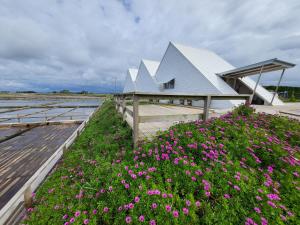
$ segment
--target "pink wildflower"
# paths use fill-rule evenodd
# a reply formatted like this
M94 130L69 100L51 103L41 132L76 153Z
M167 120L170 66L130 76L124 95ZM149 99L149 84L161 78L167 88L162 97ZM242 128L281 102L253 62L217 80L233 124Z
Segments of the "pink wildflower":
M166 205L165 207L167 212L170 212L171 210L171 206L170 205Z
M75 217L81 216L80 215L80 211L76 211L75 213Z
M263 217L261 217L261 225L267 225L268 223L268 221Z
M145 219L143 215L142 214L139 218L139 220L140 222L144 222Z
M230 197L230 195L228 194L224 194L224 198L229 199Z
M129 216L127 216L125 220L127 224L130 224L132 222L132 218Z
M256 207L254 208L255 212L257 212L259 215L261 212L260 208Z
M75 219L73 216L70 220L70 223L72 223L76 220Z
M140 199L137 195L134 199L134 200L137 204L140 200Z
M97 214L97 210L95 209L91 212L93 212L93 214Z
M110 210L109 209L108 207L104 207L103 211L106 213Z
M157 208L157 204L155 203L153 203L152 206L153 209L156 209Z
M186 208L183 208L183 212L186 216L189 212L190 211Z
M195 204L197 207L200 207L201 205L200 201L196 201Z
M90 222L88 221L90 220L86 219L82 222L86 225Z
M155 220L152 220L148 223L151 225L156 225L156 224Z
M276 208L276 204L271 201L267 201L267 202L271 207Z
M178 218L179 214L177 210L174 210L173 212L173 216L176 218Z

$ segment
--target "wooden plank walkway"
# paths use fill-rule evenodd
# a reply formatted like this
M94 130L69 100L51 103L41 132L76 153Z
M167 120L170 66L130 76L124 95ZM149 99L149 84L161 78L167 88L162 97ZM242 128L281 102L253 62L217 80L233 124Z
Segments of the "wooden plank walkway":
M15 137L0 144L0 209L11 199L26 182L40 167L70 136L74 131L78 128L79 124L66 124L62 125L52 125L35 127L19 136ZM10 133L15 132L14 128L10 128L14 130L7 130L2 133Z

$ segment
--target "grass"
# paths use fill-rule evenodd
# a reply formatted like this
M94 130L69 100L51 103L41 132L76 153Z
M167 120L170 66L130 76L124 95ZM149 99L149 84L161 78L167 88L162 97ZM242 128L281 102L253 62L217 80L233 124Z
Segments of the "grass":
M79 138L72 147L64 156L58 167L39 189L35 196L35 203L24 223L31 224L153 224L299 224L300 210L299 156L300 152L300 122L284 117L253 113L251 108L243 106L228 114L205 123L201 121L179 124L164 132L151 142L145 142L137 149L132 149L131 131L117 114L111 101L106 101Z

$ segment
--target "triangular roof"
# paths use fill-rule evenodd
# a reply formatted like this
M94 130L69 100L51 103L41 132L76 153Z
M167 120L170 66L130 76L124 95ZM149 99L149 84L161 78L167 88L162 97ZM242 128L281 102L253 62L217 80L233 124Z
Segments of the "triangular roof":
M139 67L136 79L135 78L136 91L154 92L158 92L159 91L158 86L154 77L159 63L154 61L146 60L142 60Z
M142 61L146 67L150 75L153 77L155 76L157 70L160 63L157 61L143 59Z
M224 94L237 94L223 79L216 75L216 73L223 71L229 70L235 68L219 56L210 50L190 47L179 44L176 44L170 41L170 45L174 46L198 71L206 77L210 82L210 83L214 85L217 90Z
M135 81L137 76L138 70L136 69L131 68L127 70L127 74L125 80L124 88L123 90L124 94L126 92L134 92L136 90Z
M138 69L133 68L129 68L128 70L128 74L130 75L133 82L135 82L138 72Z
M215 85L217 89L224 93L228 93L232 92L236 93L224 80L217 75L222 72L231 70L235 69L235 67L210 50L190 47L179 44L177 44L170 42L171 46L172 45L179 51L213 84ZM258 85L255 93L267 102L270 103L272 98L272 94L270 92L260 85ZM246 78L240 79L247 87L253 90L255 86L255 81L248 77ZM278 105L282 104L282 101L276 97L274 100L273 104Z

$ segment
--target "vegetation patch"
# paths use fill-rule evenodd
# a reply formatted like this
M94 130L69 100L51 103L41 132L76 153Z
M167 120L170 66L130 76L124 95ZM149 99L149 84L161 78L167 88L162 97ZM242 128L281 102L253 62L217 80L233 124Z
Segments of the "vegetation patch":
M300 216L300 185L299 181L300 125L298 121L282 117L256 113L244 106L219 118L212 119L207 122L200 121L178 124L160 135L154 141L143 143L139 149L132 149L131 131L117 114L111 101L106 101L83 133L69 151L64 155L63 160L54 173L48 178L35 195L34 206L30 211L28 218L23 223L32 224L181 224L298 224Z

